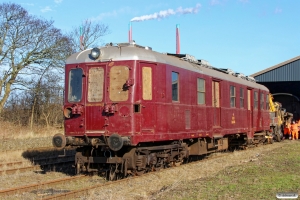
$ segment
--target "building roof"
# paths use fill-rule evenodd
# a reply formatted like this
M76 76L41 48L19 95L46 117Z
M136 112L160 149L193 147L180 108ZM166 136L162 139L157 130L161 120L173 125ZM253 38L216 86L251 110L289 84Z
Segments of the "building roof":
M255 77L270 71L275 69L278 68L279 68L287 64L291 63L295 61L300 60L300 56L295 57L293 58L278 64L271 67L270 67L258 72L251 75L253 77Z

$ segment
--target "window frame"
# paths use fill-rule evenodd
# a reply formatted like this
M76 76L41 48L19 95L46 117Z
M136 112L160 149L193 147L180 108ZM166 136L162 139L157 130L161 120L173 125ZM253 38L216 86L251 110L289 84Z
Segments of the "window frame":
M180 101L180 97L179 99L180 96L179 93L180 95L179 85L180 87L179 78L179 72L172 71L171 76L171 90L172 98L172 102L178 102ZM173 80L173 75L174 75L177 74L176 80ZM173 85L177 87L174 87L175 89L174 88L173 90ZM177 80L177 83L172 83L175 82L176 82Z
M205 105L206 103L206 83L205 79L201 78L197 78L197 104L200 105ZM200 96L204 97L203 98L203 102L199 102L199 100L202 100L199 97L199 93L200 94L203 94L201 95ZM202 83L203 87L201 88L199 87L200 83L199 85L200 82L198 81L202 81L203 85ZM202 89L204 90L201 90Z
M270 110L270 96L269 95L271 94L266 94L266 110Z
M104 82L105 78L104 72L104 68L100 66L96 66L98 67L91 67L88 69L87 94L87 101L91 103L100 102L102 102L104 97ZM96 70L99 70L99 74L97 74L95 71L94 73L92 72ZM95 89L96 91L98 87L100 92L95 92ZM101 76L96 77L96 75L100 75ZM97 96L94 95L99 95ZM101 81L102 79L102 83Z
M254 91L253 95L254 105L253 104L254 109L258 109L258 91Z
M264 110L264 106L265 108L264 103L264 93L261 92L260 95L260 110Z
M81 102L83 98L83 82L82 78L83 74L83 69L81 68L73 68L67 73L69 73L68 76L68 102L73 103ZM81 70L81 74L77 74L80 76L76 77L80 82L76 85L79 87L80 84L82 86L79 88L76 88L75 83L73 84L71 84L71 81L73 81L76 79L72 79L71 75L73 71L74 72ZM79 93L77 92L80 92L80 98L77 99L79 100L72 100L72 99L74 95L72 94L76 94L73 92L76 91L78 95ZM73 86L75 86L75 89L76 90L73 90ZM80 88L80 91L79 90Z
M232 108L236 108L236 87L232 85L230 85L230 92L229 90L230 96L230 107Z
M240 108L245 108L244 103L244 95L245 97L244 92L244 88L240 88Z
M129 90L128 88L124 88L123 86L130 77L130 70L129 66L125 65L113 65L109 70L109 75L110 73L109 80L109 100L113 102L124 102L129 100ZM120 70L121 72L121 73L119 72Z

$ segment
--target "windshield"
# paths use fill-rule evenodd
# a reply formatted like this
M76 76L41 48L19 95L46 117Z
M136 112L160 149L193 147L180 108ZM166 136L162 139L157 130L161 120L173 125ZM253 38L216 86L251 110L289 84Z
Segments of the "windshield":
M109 93L111 102L112 101L127 101L128 99L128 90L125 86L125 84L129 77L129 68L126 66L113 66L110 71L110 93Z
M78 102L81 100L82 96L82 76L83 72L81 68L76 68L78 69L74 69L70 70L69 75L68 100L70 102Z

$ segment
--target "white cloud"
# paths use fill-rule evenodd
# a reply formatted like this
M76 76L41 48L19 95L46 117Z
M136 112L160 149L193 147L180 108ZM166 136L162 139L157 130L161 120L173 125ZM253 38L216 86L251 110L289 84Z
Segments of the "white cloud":
M141 21L157 19L159 20L167 17L172 15L183 14L194 14L198 13L199 10L201 6L202 5L198 3L195 7L185 8L180 7L175 10L171 9L163 10L153 14L140 16L141 17L135 17L130 21L137 21L137 22Z
M274 12L275 14L279 14L282 13L282 9L280 8L276 8Z
M43 13L52 11L52 10L49 6L45 6L47 7L41 9L41 13L42 11Z
M63 0L55 0L53 1L57 4L60 4Z

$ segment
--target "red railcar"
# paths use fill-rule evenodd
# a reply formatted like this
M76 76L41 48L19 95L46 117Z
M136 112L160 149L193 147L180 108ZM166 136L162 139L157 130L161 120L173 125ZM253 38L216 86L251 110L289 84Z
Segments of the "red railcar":
M171 165L175 163L180 164L191 155L200 155L237 146L241 147L265 141L269 134L270 124L268 102L269 91L265 86L255 83L253 78L234 73L229 70L214 68L207 62L185 54L164 54L153 51L148 47L143 47L133 43L109 44L104 47L91 49L74 54L67 59L65 69L65 97L64 104L65 126L65 135L59 134L55 135L53 139L54 146L61 147L68 145L77 146L76 163L76 172L89 171L109 172L109 179L114 179L118 176L125 176L129 174L137 174Z

